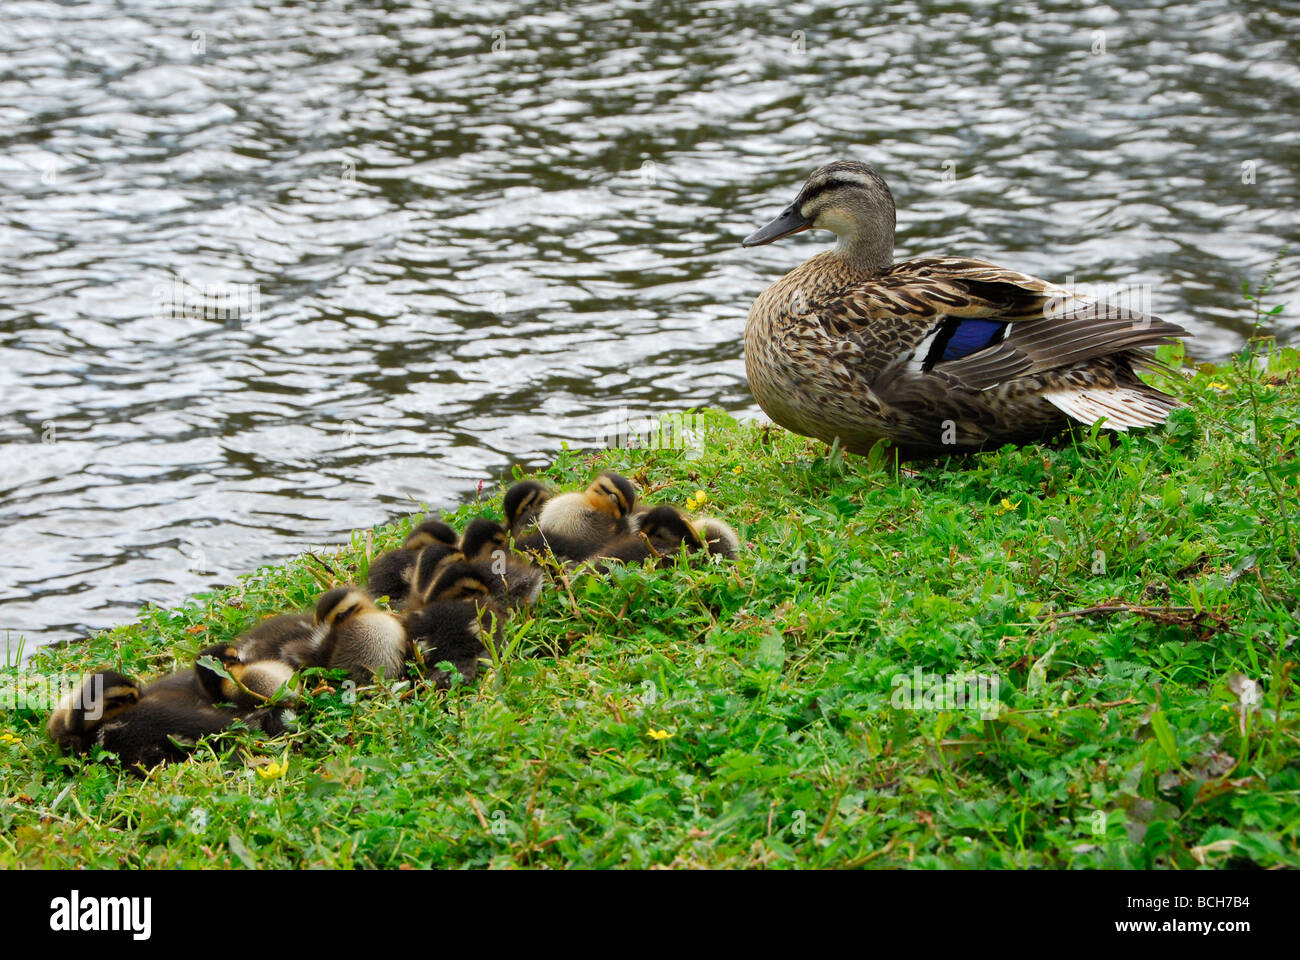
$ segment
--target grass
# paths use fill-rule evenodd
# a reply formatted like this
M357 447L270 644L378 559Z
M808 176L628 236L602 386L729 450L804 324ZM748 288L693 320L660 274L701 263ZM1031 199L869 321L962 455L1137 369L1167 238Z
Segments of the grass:
M712 412L702 415L702 455L693 461L677 451L562 452L545 476L571 488L606 466L631 475L652 500L684 504L698 489L749 545L737 563L575 577L510 624L495 666L471 686L444 694L398 682L354 698L335 692L309 698L298 731L275 740L242 731L202 745L193 760L136 777L102 761L60 757L44 736L45 708L6 710L0 728L0 867L271 867L1101 867L1300 866L1300 717L1296 702L1297 574L1289 532L1299 526L1297 352L1268 348L1171 385L1189 403L1164 429L1139 436L1087 431L1054 447L1026 447L900 471L876 458L843 457L812 441ZM138 622L32 658L25 670L72 675L104 663L148 676L189 662L201 646L235 636L269 613L312 606L320 566L301 558L170 610L146 609ZM977 676L996 686L996 710L902 696L918 668L923 679ZM413 518L354 537L330 562L364 579L368 555L399 543ZM462 507L454 521L499 508L499 498Z

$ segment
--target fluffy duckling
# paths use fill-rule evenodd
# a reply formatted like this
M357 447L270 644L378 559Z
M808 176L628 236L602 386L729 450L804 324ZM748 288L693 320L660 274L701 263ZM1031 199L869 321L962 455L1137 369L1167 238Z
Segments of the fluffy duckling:
M467 526L461 541L461 553L488 585L495 600L511 609L534 602L540 593L543 581L542 570L522 557L511 553L508 548L509 538L504 527L487 518L476 518Z
M325 631L317 626L311 616L299 612L272 617L256 625L232 643L211 646L201 651L197 658L212 656L222 663L226 670L249 690L268 699L301 668L325 666ZM254 707L264 703L264 699L252 697L237 684L198 663L196 658L195 669L204 688L214 702L228 702L247 707Z
M443 568L454 562L466 562L465 554L457 547L448 547L442 544L433 544L420 551L415 564L410 573L410 588L403 607L405 614L419 610L430 598L432 588Z
M659 566L671 565L683 547L691 554L706 550L710 556L735 557L738 551L739 540L733 529L724 522L715 518L703 518L691 521L672 506L662 505L647 510L639 514L637 531L614 539L600 548L595 555L598 560L638 563L654 557Z
M247 652L235 644L217 644L201 650L196 659L195 670L203 689L214 702L231 703L241 707L257 707L263 705L285 686L291 683L296 672L294 667L284 661L272 658L246 659ZM198 662L205 657L212 657L219 661L233 680L219 674ZM286 702L297 701L297 690L290 686L287 692Z
M141 688L138 682L128 676L109 670L101 670L87 676L81 685L63 696L47 722L47 732L53 742L63 748L79 753L88 751L100 726L111 721L124 711L135 706L140 700Z
M78 689L63 697L46 726L53 741L62 748L83 754L97 744L131 768L151 767L165 761L185 759L194 743L203 737L222 732L238 721L274 735L284 731L282 708L238 709L213 705L194 670L184 670L163 677L145 686L122 674L106 670L91 674Z
M583 493L567 493L551 498L543 507L538 517L536 535L520 545L521 549L544 550L548 548L559 559L575 562L585 559L611 540L633 531L629 516L636 507L636 490L630 481L615 472L603 472Z
M639 514L637 530L612 539L594 552L593 559L635 564L654 557L660 566L671 564L683 546L691 553L706 549L706 543L697 530L675 507L661 504Z
M353 584L331 589L319 599L315 612L315 624L326 631L324 643L325 665L330 668L345 669L356 683L366 683L379 671L390 679L401 678L409 646L401 621L390 613L379 609L369 595Z
M713 556L720 556L727 559L736 559L740 550L740 540L734 529L728 524L718 518L698 518L695 522L695 527L704 541L709 554Z
M317 628L311 615L304 613L279 614L261 622L243 634L236 642L239 648L241 659L246 663L270 659L278 660L295 669L314 666L322 666L323 632Z
M466 527L459 544L460 551L468 561L489 560L498 552L504 553L508 547L508 536L506 530L501 525L486 517L479 517L471 521Z
M507 526L513 536L520 537L534 525L542 509L553 496L553 492L539 482L532 480L524 480L514 484L506 491L503 507Z
M411 570L419 553L426 547L437 545L448 548L455 548L458 539L453 528L441 520L429 519L417 526L407 538L402 547L377 557L370 567L367 586L373 596L388 596L393 603L401 603L406 597L410 588Z
M508 614L492 597L491 585L474 566L462 560L456 560L443 567L431 588L428 601L419 611L407 615L405 625L413 646L430 671L436 687L444 690L451 685L452 673L437 668L437 664L446 661L451 663L467 682L477 677L480 660L488 653L484 641L485 631L500 630Z

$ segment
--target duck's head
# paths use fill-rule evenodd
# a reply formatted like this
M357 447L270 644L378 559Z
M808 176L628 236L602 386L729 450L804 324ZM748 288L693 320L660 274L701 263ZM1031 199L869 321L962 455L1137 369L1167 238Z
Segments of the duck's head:
M217 644L201 650L196 658L195 669L201 684L208 696L215 701L232 700L232 691L238 690L230 681L197 662L200 658L210 656L216 659L226 671L234 676L240 676L242 666L239 647L231 644Z
M685 543L690 550L702 549L703 544L696 530L678 510L671 506L661 505L650 510L641 517L638 529L653 541L664 543Z
M444 567L433 584L429 597L435 601L476 600L486 599L490 594L490 586L479 571L464 561L454 561Z
M892 264L895 223L895 205L888 186L872 167L863 162L841 160L825 165L812 173L793 202L772 221L744 239L742 246L749 247L767 244L789 235L814 228L831 230L840 240L836 253L854 266L864 269L882 269Z
M471 521L466 527L460 543L460 550L470 560L489 558L495 551L507 549L507 535L505 529L491 519L480 517Z
M425 548L420 552L412 578L412 598L416 601L428 594L443 568L447 565L468 560L459 549L448 548L438 543Z
M373 603L365 592L354 586L343 586L332 589L321 596L315 609L315 623L319 626L335 627L352 617L373 608Z
M86 749L90 737L99 726L138 703L141 696L141 686L133 679L111 670L102 670L88 675L80 686L66 694L55 708L47 724L48 733L55 742L79 750Z
M585 495L591 506L596 509L618 518L626 516L636 504L636 490L631 481L619 474L611 471L607 471L600 474L586 490Z
M506 491L503 507L508 527L515 532L522 530L525 526L535 520L541 509L552 496L551 491L537 481L525 480L514 484Z
M452 546L456 545L457 539L454 529L442 520L432 519L423 522L413 530L404 543L404 547L408 549L419 549L437 543Z

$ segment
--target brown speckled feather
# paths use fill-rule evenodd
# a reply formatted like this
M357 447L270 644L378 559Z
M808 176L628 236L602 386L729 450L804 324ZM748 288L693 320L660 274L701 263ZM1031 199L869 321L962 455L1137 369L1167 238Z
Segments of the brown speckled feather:
M814 257L760 294L751 309L746 334L747 373L756 399L773 420L799 433L841 443L852 452L865 453L882 436L896 440L906 455L937 455L967 448L1037 439L1061 430L1068 421L1106 415L1115 429L1156 424L1178 402L1141 382L1133 370L1155 363L1141 348L1169 342L1186 331L1172 323L1084 299L1042 280L975 259L936 257L901 262L866 276L829 251ZM950 317L988 319L1007 325L1003 340L955 359L926 363L925 346Z

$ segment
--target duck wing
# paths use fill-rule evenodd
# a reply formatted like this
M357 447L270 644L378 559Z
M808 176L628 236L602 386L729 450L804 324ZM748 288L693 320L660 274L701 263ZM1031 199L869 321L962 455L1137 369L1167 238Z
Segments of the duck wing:
M989 391L1020 379L1035 385L1035 392L1071 417L1089 424L1104 415L1116 429L1159 422L1176 402L1136 379L1135 368L1160 369L1163 365L1140 350L1169 342L1188 333L1182 326L1149 315L1082 296L1046 281L983 261L964 258L928 258L901 262L884 274L842 291L832 311L823 314L828 331L858 341L872 374L872 388L880 399L902 411L921 406L933 411L937 393L952 396Z

